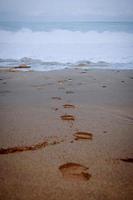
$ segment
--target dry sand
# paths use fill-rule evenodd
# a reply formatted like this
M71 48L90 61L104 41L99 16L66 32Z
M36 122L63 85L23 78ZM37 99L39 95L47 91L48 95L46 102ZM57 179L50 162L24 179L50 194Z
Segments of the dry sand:
M3 70L0 71L0 200L128 200L133 199L133 99L133 71L129 70L123 71L119 70L103 70L65 69L67 70L48 72L22 72Z

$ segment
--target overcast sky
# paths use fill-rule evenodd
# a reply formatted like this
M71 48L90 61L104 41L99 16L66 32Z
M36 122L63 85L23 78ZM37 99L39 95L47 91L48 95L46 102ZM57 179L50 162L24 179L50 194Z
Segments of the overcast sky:
M93 21L91 20L99 21L103 20L118 21L133 21L133 0L0 0L0 20L15 20L20 21L18 20L37 21L48 21L46 20L59 21L65 20L67 21L72 20L70 21L80 20Z

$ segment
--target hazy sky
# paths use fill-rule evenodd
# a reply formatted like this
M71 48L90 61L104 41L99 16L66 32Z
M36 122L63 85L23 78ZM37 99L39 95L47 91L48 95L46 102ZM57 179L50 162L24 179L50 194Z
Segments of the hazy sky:
M31 20L35 21L54 20L54 21L59 20L69 20L73 21L78 20L84 20L89 21L94 20L98 21L103 20L111 20L120 21L118 20L125 21L133 21L133 0L0 0L0 20L25 20L29 21Z

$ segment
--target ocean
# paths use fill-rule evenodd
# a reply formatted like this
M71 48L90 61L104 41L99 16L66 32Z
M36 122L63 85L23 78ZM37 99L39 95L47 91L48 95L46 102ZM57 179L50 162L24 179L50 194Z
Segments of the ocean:
M9 22L0 22L0 67L13 67L17 66L21 64L26 64L31 66L31 69L38 71L46 71L64 69L64 68L81 67L81 66L87 69L99 68L102 69L133 69L133 22L39 22Z

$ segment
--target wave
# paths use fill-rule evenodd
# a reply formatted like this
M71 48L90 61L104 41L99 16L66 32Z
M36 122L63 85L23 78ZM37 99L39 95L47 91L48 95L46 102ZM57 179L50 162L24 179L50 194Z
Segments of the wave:
M13 59L7 62L12 64L16 62L28 62L20 59L24 57L30 59L34 60L34 64L40 62L40 65L45 64L50 62L50 67L52 62L57 65L60 63L64 63L59 66L65 65L68 63L75 63L81 61L89 61L93 63L98 63L99 61L103 61L106 63L133 63L133 33L123 32L114 32L106 31L102 32L92 31L85 32L65 30L43 31L33 31L29 29L22 29L15 32L3 30L0 30L0 59ZM2 63L2 60L0 60L0 63Z
M25 58L17 59L4 59L0 58L0 67L4 67L9 68L20 66L20 65L25 64L28 66L30 66L30 70L39 71L47 71L64 69L69 68L74 68L91 69L128 69L133 69L133 64L132 62L128 63L108 63L104 61L93 62L85 60L83 60L75 62L57 62L51 61L51 62L46 61L46 62L39 59L35 59L24 57Z

